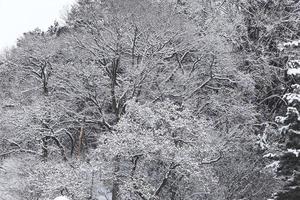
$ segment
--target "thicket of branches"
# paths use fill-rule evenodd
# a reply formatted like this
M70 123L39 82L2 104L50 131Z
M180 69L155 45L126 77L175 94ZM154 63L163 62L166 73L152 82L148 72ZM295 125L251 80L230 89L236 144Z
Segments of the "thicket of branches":
M277 125L273 120L275 115L283 113L286 103L282 96L291 89L291 85L297 82L287 71L288 61L294 59L298 53L282 51L282 45L299 37L299 1L264 0L256 1L197 0L183 1L125 0L79 0L66 17L66 25L53 24L47 31L36 29L26 33L19 39L15 47L6 52L0 63L1 88L0 159L0 196L5 199L53 199L62 193L73 199L96 199L103 195L112 200L131 199L153 200L157 199L188 200L197 199L268 199L282 184L266 166L270 162L262 154L277 148Z

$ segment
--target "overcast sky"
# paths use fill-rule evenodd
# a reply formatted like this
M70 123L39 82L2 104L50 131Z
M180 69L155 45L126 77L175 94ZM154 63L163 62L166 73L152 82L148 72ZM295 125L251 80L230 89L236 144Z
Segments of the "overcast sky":
M22 33L35 29L37 27L41 28L42 30L46 30L55 20L60 21L66 11L75 0L0 0L0 51L4 48L15 44L17 38L22 35Z

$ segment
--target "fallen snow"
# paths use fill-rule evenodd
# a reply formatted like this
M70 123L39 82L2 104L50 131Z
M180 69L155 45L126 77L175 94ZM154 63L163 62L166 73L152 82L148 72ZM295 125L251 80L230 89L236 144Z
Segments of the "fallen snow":
M58 196L60 197L57 197L53 200L71 200L65 196Z
M284 43L283 45L286 46L299 46L300 42L300 40L295 40L293 41Z
M300 60L291 60L287 62L287 67L290 68L300 68Z
M298 84L295 84L291 85L292 90L293 88L293 93L300 94L300 85Z
M298 84L292 84L291 86L293 89L300 88L300 85Z
M288 75L299 75L300 73L300 68L296 69L298 68L290 68L292 69L288 69L287 72Z
M290 104L296 101L296 102L300 102L300 94L292 93L288 93L284 95L283 98L286 99L288 104Z
M294 149L288 149L287 151L292 153L296 155L296 157L298 157L300 153L300 150Z
M265 167L267 169L271 169L275 171L279 166L280 161L275 161Z
M281 51L285 49L285 48L292 47L298 47L300 44L300 40L294 40L294 41L282 43L278 44L278 49Z
M262 157L267 158L273 158L277 156L278 155L271 153L267 153L269 154L266 154Z

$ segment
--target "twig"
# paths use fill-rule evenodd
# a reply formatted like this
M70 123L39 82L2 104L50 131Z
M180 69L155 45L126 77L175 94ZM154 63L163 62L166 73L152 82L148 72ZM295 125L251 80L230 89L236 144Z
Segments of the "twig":
M278 95L274 94L275 95L272 95L268 97L267 97L257 104L260 105L264 102L270 99L274 98L278 98L284 102L286 106L287 104L287 103L283 98Z
M206 164L212 164L219 161L223 156L222 152L219 152L219 156L215 159L208 161L203 161L199 164L201 165Z
M181 165L179 164L177 164L171 163L168 170L165 175L162 181L159 186L155 191L153 196L158 196L161 191L166 184L170 176L172 170L173 170L177 167Z

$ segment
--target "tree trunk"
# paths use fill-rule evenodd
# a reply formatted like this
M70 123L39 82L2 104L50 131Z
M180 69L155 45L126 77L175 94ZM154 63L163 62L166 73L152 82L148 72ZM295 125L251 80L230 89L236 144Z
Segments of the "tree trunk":
M113 181L112 196L112 200L117 200L119 199L120 191L119 175L118 174L120 170L120 160L121 160L119 155L115 156L113 163L114 173L114 177L115 177Z
M110 74L111 72L111 96L112 110L115 115L117 122L119 119L119 111L117 103L117 100L115 92L116 87L117 83L117 72L119 65L119 58L115 58L114 60L113 58Z

